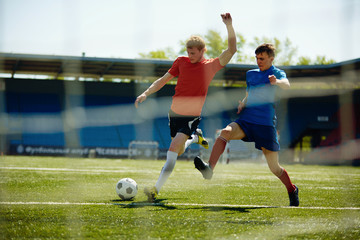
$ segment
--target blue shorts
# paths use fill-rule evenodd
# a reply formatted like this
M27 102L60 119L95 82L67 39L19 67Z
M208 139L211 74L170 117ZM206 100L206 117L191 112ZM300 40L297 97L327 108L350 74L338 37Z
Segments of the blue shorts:
M237 119L235 122L239 125L246 135L242 140L246 142L255 142L255 148L261 150L262 147L268 150L273 151L279 151L280 149L280 145L278 139L276 128L272 126L268 126L255 124L247 122L243 120Z

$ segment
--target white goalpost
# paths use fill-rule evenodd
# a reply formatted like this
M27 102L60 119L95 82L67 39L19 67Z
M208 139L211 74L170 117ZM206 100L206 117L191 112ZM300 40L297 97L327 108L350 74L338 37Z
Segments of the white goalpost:
M158 159L159 151L159 143L156 141L138 141L134 140L129 143L128 152L128 158L131 159Z

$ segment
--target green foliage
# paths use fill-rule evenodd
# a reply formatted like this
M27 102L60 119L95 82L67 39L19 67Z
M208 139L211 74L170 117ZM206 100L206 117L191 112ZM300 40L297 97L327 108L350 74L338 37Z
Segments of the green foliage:
M253 41L249 45L251 48L255 50L258 46L264 43L271 43L275 46L276 50L276 55L275 60L274 62L278 65L286 66L288 65L292 65L294 61L294 59L297 53L297 47L294 47L292 43L289 38L286 38L285 41L281 41L281 40L275 37L273 38L264 37L260 38L259 37L255 37Z
M227 39L225 40L223 40L219 32L213 31L214 30L209 30L205 36L204 38L206 42L206 46L207 50L206 55L210 58L215 58L219 56L227 47Z
M273 43L276 49L276 53L275 64L280 66L299 65L309 65L330 64L335 63L335 59L328 59L324 56L317 56L313 62L310 58L303 56L297 57L298 47L293 45L290 39L281 40L275 37L274 38L264 37L254 37L253 41L249 42L242 34L236 32L237 40L237 53L232 60L233 63L250 64L256 64L254 50L255 52L256 47L264 43ZM208 58L214 58L219 56L227 47L227 35L223 39L219 32L212 30L208 30L204 36L200 35L199 36L203 37L206 43L207 52L204 54ZM152 51L148 53L141 53L139 54L141 58L175 59L177 56L171 48L167 48L163 50ZM179 55L186 55L186 40L181 40L178 44L182 47L178 54Z
M308 57L303 56L299 57L297 64L298 65L310 65L311 63L311 59Z
M311 58L302 56L300 58L299 56L298 62L295 64L300 65L325 65L332 64L336 62L334 59L327 59L326 56L317 56L315 60L311 60Z
M157 203L146 203L146 198L142 192L145 186L152 186L155 182L165 161L140 160L79 159L40 157L13 157L5 156L0 159L1 172L0 179L0 219L1 239L232 239L359 239L360 205L358 190L360 186L360 169L346 166L334 167L330 166L290 165L284 166L300 190L300 208L288 208L288 197L285 188L264 164L242 163L218 164L212 181L203 180L200 173L195 170L192 162L179 160L174 171L162 189ZM122 177L130 177L137 181L139 188L139 193L134 201L120 201L115 191L116 182Z
M172 48L169 47L167 48L154 51L150 51L149 53L139 53L139 55L141 58L148 59L172 59L176 58L176 54Z
M325 56L317 56L315 61L314 64L315 65L320 65L331 64L335 63L335 60L333 59L327 59L327 57Z
M278 53L282 55L278 56L280 57L275 60L278 61L280 65L288 66L289 65L293 65L294 63L294 59L297 53L297 47L293 47L292 43L289 38L288 39L287 37L283 43L279 43L279 47L281 51L281 52Z

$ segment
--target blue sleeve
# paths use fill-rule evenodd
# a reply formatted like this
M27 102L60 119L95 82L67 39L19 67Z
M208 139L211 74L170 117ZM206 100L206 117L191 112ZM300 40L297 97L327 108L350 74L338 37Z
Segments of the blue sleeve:
M274 72L275 77L278 79L282 79L287 78L286 75L286 73L282 70L278 69L277 68Z
M246 72L246 91L249 92L249 85L248 81L249 77L249 72L250 71Z

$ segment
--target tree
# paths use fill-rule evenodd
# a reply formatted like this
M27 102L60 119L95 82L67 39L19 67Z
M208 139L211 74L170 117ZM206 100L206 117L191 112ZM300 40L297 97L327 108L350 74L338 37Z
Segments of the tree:
M253 62L254 57L246 53L246 49L245 47L247 43L246 39L245 38L242 34L238 33L236 34L237 38L237 53L235 57L235 62L242 63L250 63L252 60Z
M245 64L256 64L254 49L263 43L272 43L276 49L276 56L275 61L276 65L285 66L297 64L297 65L326 64L330 64L336 61L332 59L328 59L324 56L317 56L314 62L308 57L301 56L296 59L298 50L298 47L293 45L293 44L289 38L287 38L283 41L275 37L274 38L264 37L255 37L252 42L248 42L242 34L236 32L237 40L237 48L238 50L231 62ZM205 40L206 44L207 52L205 53L205 57L210 58L218 57L227 47L227 36L223 39L220 34L220 33L214 30L208 30L204 36L199 35ZM174 59L178 56L176 53L169 47L162 50L152 51L148 53L140 53L140 58ZM179 42L181 49L178 54L179 55L186 55L186 40Z
M271 43L275 46L276 50L276 56L275 61L277 65L292 65L294 62L294 58L297 52L297 47L293 46L293 45L289 38L286 38L284 42L275 37L272 39L267 37L263 37L261 38L255 37L252 43L248 44L252 47L250 48L257 49L255 48L263 43Z
M281 65L285 65L286 66L294 64L294 59L297 53L298 48L292 45L292 43L288 37L287 39L286 37L285 42L281 43L279 41L279 46L281 50L280 58L277 58L277 62Z
M331 64L335 63L335 60L333 59L327 59L326 56L317 56L315 61L314 64L315 65L322 65Z
M205 36L204 38L206 42L206 46L207 50L206 55L210 58L215 58L219 56L227 47L227 39L225 40L223 40L219 32L217 32L213 30L209 30Z
M177 55L176 54L173 50L173 49L169 47L162 50L151 51L148 53L139 53L139 55L141 58L150 59L172 59L176 58Z
M298 60L297 65L323 65L332 64L336 62L334 59L328 59L324 56L317 56L315 60L313 61L308 57L301 56Z
M310 65L311 63L311 59L308 57L303 56L299 57L297 64L298 65Z

